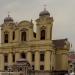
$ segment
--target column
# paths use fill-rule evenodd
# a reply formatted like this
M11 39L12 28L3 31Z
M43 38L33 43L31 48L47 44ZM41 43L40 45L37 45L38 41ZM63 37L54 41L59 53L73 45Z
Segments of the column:
M31 65L32 55L30 51L28 52L27 53L27 59Z
M4 70L4 58L3 54L0 54L0 70Z
M12 53L9 53L8 56L8 61L9 65L12 65L13 61L12 63Z
M46 51L45 54L45 70L50 71L50 67L51 65L50 62L51 64L50 57L50 51Z
M50 29L50 25L47 25L46 34L46 39L50 40L50 35L51 37L50 31L51 27Z
M40 57L39 53L40 55L39 51L36 51L35 54L35 70L39 70L40 62L40 58L39 55Z
M51 70L54 70L55 66L55 55L53 51L51 53Z
M19 60L20 58L20 53L16 52L18 53L15 53L15 61Z
M30 30L29 28L29 33L28 40L33 40L33 28L31 28Z

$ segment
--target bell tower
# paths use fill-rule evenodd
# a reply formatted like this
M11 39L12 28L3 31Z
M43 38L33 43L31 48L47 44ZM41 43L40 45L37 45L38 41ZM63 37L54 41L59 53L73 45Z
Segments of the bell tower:
M9 13L8 16L4 18L4 22L1 26L1 43L7 44L8 43L15 41L14 38L15 40L15 32L14 28L15 30L15 25L14 21L12 17L10 17ZM13 34L13 38L12 36Z
M37 31L38 32L36 37L38 41L39 40L52 40L52 31L53 21L53 17L50 16L50 14L46 9L45 7L44 10L40 12L39 17L36 21Z

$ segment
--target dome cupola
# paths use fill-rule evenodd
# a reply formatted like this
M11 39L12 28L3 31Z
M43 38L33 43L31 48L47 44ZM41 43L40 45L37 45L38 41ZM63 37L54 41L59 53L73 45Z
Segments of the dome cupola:
M50 16L50 14L46 9L45 7L44 10L40 12L39 16L47 16L45 15Z
M8 17L5 17L4 22L13 22L13 18L12 17L11 18L9 14Z

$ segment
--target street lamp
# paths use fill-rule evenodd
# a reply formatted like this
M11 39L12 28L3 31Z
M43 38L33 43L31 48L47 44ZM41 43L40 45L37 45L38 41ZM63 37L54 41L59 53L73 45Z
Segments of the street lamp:
M8 66L8 71L9 75L12 75L10 74L11 70L11 66Z

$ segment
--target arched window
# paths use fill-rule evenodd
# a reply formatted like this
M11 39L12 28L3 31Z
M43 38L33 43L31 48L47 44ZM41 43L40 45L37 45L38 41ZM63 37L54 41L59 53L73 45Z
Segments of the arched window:
M21 36L21 41L26 41L26 32L24 31L22 31Z
M4 43L8 43L8 33L5 32L4 35Z
M42 40L45 40L45 30L41 30L41 31L40 37L41 35L40 39Z

